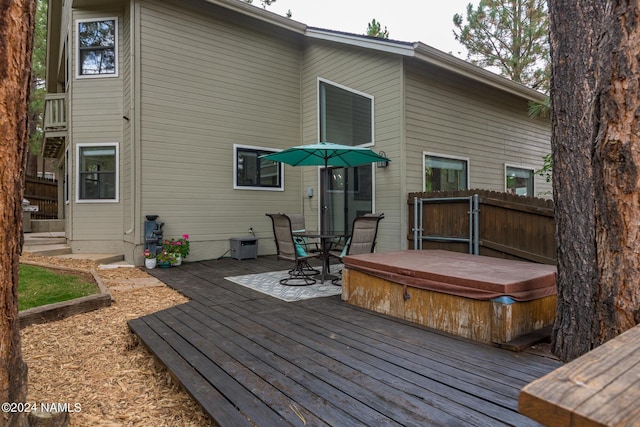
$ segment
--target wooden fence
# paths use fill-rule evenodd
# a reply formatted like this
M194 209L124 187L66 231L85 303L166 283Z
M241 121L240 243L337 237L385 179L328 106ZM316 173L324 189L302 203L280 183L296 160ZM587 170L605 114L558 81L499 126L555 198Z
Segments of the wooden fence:
M476 193L479 197L479 210L477 218L477 229L479 254L502 258L525 260L556 265L556 249L554 233L554 210L552 201L484 190L465 190L452 192L410 193L408 197L409 229L408 236L410 249L414 248L414 214L415 198L422 199L471 197ZM429 202L423 204L422 217L422 235L438 238L454 238L461 239L470 238L470 229L469 202L464 200L449 202ZM462 242L432 241L422 239L422 249L442 249L461 252L468 252L469 244Z
M40 207L38 212L32 212L31 219L58 219L58 186L57 181L43 178L30 177L26 177L25 184L24 198L29 200L30 204Z

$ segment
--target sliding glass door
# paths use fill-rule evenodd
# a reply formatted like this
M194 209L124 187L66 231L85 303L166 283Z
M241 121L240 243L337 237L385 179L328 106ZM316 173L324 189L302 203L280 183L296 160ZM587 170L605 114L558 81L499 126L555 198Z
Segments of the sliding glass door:
M373 208L372 189L373 165L367 165L353 168L334 168L322 169L320 173L329 173L328 180L325 175L321 181L328 184L328 188L321 188L325 192L326 210L326 230L340 234L350 234L353 221L357 216L361 216L367 213L371 213Z

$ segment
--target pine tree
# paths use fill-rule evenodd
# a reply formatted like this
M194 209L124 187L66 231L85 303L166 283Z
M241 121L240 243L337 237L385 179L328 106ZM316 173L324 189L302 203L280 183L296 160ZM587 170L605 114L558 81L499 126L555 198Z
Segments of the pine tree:
M389 38L389 33L386 26L382 30L382 24L374 19L369 23L368 23L366 35L368 36L387 39Z
M640 242L638 227L640 220L640 135L636 117L640 107L640 28L637 24L640 8L637 2L620 2L549 0L552 55L551 101L553 182L558 253L558 308L552 336L552 351L563 361L571 360L640 323Z
M0 402L26 402L27 392L27 368L22 358L21 351L17 296L19 254L21 249L23 184L24 180L24 165L28 136L28 108L31 74L31 59L33 44L33 33L36 5L34 0L0 0L0 67L0 165L0 240L0 251L3 255L0 259ZM27 426L27 413L12 413L4 410L0 415L0 425L15 426Z
M467 49L470 62L482 67L496 67L500 74L513 80L535 89L547 92L549 83L549 53L548 32L549 26L546 0L481 0L475 10L472 4L468 4L466 14L466 24L463 23L463 17L460 13L453 16L455 38Z

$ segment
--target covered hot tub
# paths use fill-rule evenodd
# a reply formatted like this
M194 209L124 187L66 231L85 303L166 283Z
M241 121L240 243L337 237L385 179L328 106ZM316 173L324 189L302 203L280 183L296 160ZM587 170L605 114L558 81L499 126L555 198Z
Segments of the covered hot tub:
M553 324L556 305L556 266L517 261L438 250L408 251L391 252L346 256L344 260L342 299L351 304L410 321L432 328L486 343L506 343L520 336Z

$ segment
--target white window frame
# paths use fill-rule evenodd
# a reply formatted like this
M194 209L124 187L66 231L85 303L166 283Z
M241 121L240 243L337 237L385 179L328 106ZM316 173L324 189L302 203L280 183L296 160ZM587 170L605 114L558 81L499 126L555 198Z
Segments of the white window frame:
M422 167L421 171L422 179L422 184L421 191L426 191L426 173L425 175L426 167L426 157L429 156L438 157L446 159L465 161L467 166L466 171L466 177L467 189L472 188L470 179L471 163L469 157L465 157L447 154L437 153L433 152L423 151L422 156Z
M65 205L69 205L71 198L70 194L70 189L71 181L70 183L71 175L71 162L70 149L68 146L65 148L64 161L64 175L63 192L63 196Z
M75 172L74 176L76 183L75 187L76 195L75 199L76 203L119 203L119 180L120 176L119 167L120 162L119 153L119 142L105 142L103 143L80 143L76 144ZM115 194L113 199L80 199L80 187L81 183L80 172L80 164L81 166L80 157L81 149L87 147L115 147Z
M508 192L507 183L507 168L512 168L519 169L531 172L532 184L532 194L525 197L535 197L535 174L536 168L530 166L505 163L503 172L504 174L504 192Z
M76 79L107 78L119 77L119 56L118 49L119 39L118 35L119 29L119 22L118 17L113 16L111 17L103 17L95 18L77 19L75 22L75 45L74 49L75 61L75 75ZM115 38L114 42L115 68L115 72L112 74L87 74L89 75L80 74L80 57L79 28L80 23L87 22L92 22L107 21L109 20L115 20Z
M370 99L371 103L371 142L357 145L360 147L370 147L375 145L375 97L371 95L321 77L318 77L316 86L317 90L317 98L316 102L317 108L317 122L318 126L317 131L317 142L324 142L320 140L321 130L321 95L320 84L323 83L334 86L338 88L366 98ZM333 142L332 140L327 142Z
M267 147L253 146L249 145L233 144L233 190L246 190L269 191L285 191L285 182L284 167L283 163L278 163L280 178L280 187L245 186L243 185L238 185L237 178L237 157L238 149L256 150L272 152L274 153L282 151L281 149L276 149Z

